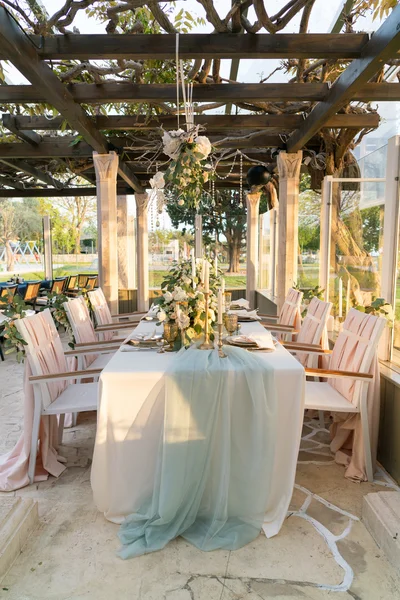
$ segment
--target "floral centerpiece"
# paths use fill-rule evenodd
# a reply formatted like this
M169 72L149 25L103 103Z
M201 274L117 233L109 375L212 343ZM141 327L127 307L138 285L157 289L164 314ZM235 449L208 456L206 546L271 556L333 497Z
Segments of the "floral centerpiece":
M208 180L211 169L211 165L206 162L212 150L211 141L205 136L199 134L198 125L186 132L182 129L166 132L162 136L163 151L171 160L164 174L157 172L150 183L160 198L165 185L176 196L180 205L186 203L197 208L205 184Z
M184 344L188 345L201 335L205 329L206 311L204 289L201 281L202 277L202 261L195 261L193 270L192 261L184 260L174 265L169 271L162 284L162 295L158 303L159 307L158 318L159 323L175 321L184 336ZM217 299L216 290L220 283L218 276L214 272L209 279L209 285L210 289L208 318L210 330L216 319Z

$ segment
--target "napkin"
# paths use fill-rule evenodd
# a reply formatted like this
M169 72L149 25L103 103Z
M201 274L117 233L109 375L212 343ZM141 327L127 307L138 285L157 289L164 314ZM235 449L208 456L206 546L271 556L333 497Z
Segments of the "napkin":
M147 316L152 317L156 317L160 309L159 305L154 303L153 303L150 308L146 315Z
M237 306L241 308L248 309L249 307L249 301L243 298L242 298L231 301L231 305L232 307L236 307Z
M273 338L269 331L265 330L264 332L253 332L245 335L237 336L236 335L235 340L240 341L238 340L245 341L249 341L253 342L257 344L258 348L263 349L269 349L274 350L275 348Z
M238 317L242 317L254 319L261 320L261 317L259 317L256 310L250 311L244 310L246 309L242 309L240 310L231 310L227 313L230 314L234 314L238 316Z

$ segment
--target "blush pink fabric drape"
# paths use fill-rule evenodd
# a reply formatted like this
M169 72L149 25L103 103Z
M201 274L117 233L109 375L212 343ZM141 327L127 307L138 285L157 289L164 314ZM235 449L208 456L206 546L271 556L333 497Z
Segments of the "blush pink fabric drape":
M281 325L286 325L293 326L299 331L301 324L301 302L303 295L303 293L290 287L284 303L280 312L278 322Z
M24 381L24 413L23 432L14 448L0 458L0 491L13 491L29 484L28 471L34 411L34 395L33 386L29 381L29 376L33 373L28 355L25 360ZM36 356L40 364L43 374L56 373L66 371L67 367L60 340L49 311L48 310L23 320L30 334L32 347L28 351ZM56 416L42 416L39 433L39 448L35 474L35 481L43 481L50 475L57 477L64 471L65 465L61 464L66 460L57 455L58 443L58 424ZM65 381L59 381L46 384L52 401L64 390L67 385Z
M70 300L67 304L67 312L68 316L72 321L71 325L74 332L75 338L77 343L85 343L89 344L98 340L95 332L85 300L81 297ZM89 367L99 355L95 354L96 355L85 355L85 368Z
M345 476L355 481L367 481L360 414L348 413L333 413L334 422L331 427L331 449L335 454L335 461L346 466ZM332 353L329 368L335 370L342 370L358 372L364 357L378 317L370 315L351 309L343 325L343 330L339 335ZM367 405L373 465L375 465L378 439L380 404L380 379L377 350L368 371L375 377L368 385ZM333 387L349 401L353 401L355 381L350 379L329 379L329 384Z
M103 293L100 288L88 293L89 299L94 312L97 325L107 325L113 323L112 318L107 302ZM112 340L116 332L112 331L105 331L101 333L101 334L104 341L108 341Z
M320 300L313 296L308 306L307 313L303 321L296 341L299 343L314 344L321 345L322 349L329 350L329 345L327 329L327 321L329 317L331 304ZM306 353L296 353L296 358L305 366L314 366L309 364L310 354ZM330 359L321 355L318 359L318 365L322 368L327 368Z

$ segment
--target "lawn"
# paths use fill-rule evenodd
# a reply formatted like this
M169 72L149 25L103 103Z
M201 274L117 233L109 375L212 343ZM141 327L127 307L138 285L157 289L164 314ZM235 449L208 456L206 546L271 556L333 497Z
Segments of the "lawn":
M224 275L225 282L226 288L246 288L246 275L235 274L233 275ZM162 283L167 272L168 271L162 270L155 270L149 272L149 284L150 288L160 289Z
M53 274L55 278L80 273L84 273L89 270L91 263L85 262L81 262L77 263L64 265L62 267L58 267L53 270ZM45 278L44 271L35 271L33 272L27 272L19 274L26 280L33 281L39 280L40 281ZM0 275L0 282L4 282L10 280L10 274L6 275Z

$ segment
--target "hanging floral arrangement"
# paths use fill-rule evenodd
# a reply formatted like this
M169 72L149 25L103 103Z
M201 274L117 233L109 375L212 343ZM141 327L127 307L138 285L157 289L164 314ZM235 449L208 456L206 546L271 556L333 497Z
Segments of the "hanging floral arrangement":
M194 128L186 132L180 129L164 133L162 139L163 151L171 160L164 174L158 172L150 182L157 195L167 187L174 195L179 205L187 204L196 208L198 207L205 183L208 181L211 165L206 162L212 150L211 141L205 136L198 134L198 126Z

